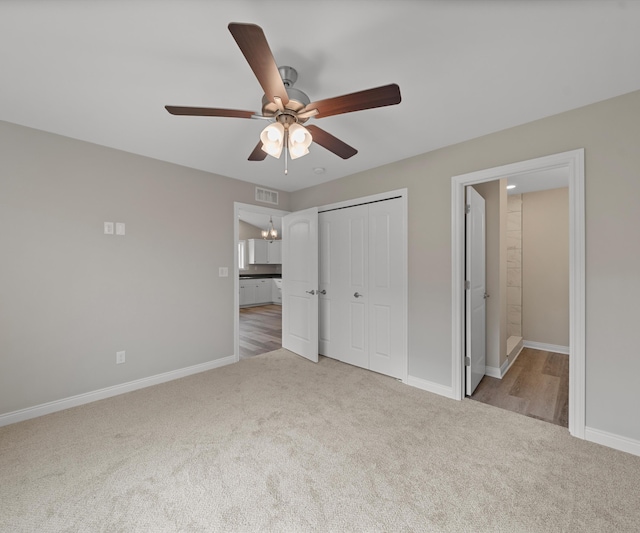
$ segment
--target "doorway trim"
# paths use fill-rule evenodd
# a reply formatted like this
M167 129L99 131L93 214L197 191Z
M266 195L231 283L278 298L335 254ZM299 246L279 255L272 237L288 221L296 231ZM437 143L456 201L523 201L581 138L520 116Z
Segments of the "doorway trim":
M240 358L239 335L239 276L238 253L239 229L239 215L241 210L268 215L277 216L284 216L290 212L278 209L251 204L247 204L238 202L234 202L234 218L233 261L234 291L234 304L233 308L234 318L234 362L238 362Z
M567 168L569 176L569 291L570 309L569 358L569 393L568 428L571 435L585 439L586 414L585 409L586 397L585 316L585 209L584 186L584 148L468 173L452 177L451 185L452 251L452 396L460 401L464 396L464 354L465 329L464 324L465 302L464 284L465 278L465 187L471 185L538 171Z

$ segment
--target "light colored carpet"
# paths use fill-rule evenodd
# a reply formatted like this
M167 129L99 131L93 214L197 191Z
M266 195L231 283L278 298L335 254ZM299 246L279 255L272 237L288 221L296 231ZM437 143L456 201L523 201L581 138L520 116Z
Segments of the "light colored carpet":
M0 429L0 531L5 532L125 532L292 531L619 532L640 530L640 458L570 437L566 429L472 401L455 402L402 384L395 380L324 358L317 366L282 349L215 370L5 427Z

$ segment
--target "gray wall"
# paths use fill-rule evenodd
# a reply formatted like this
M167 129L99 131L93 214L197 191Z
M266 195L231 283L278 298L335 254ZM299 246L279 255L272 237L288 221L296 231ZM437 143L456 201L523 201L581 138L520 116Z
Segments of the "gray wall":
M217 278L217 267L233 265L233 202L254 203L252 185L0 122L0 409L2 413L230 355L233 350L233 278ZM293 210L405 187L409 190L409 375L450 387L451 377L451 235L450 206L451 176L578 148L586 150L586 426L638 440L636 376L640 374L640 361L635 334L640 287L640 240L636 234L640 223L640 151L636 148L640 133L640 91L374 169L320 186L282 195L281 209ZM103 236L102 221L127 222L127 237ZM127 350L127 364L115 366L115 350Z
M254 185L14 125L0 121L0 414L233 355L234 277L218 278L218 266L228 266L232 275L235 246L233 233L234 201L254 203ZM126 237L103 235L103 221L126 222ZM127 363L115 365L115 352L126 350ZM288 193L279 193L283 209L287 209Z
M409 190L409 375L451 387L451 215L450 211L451 177L469 172L585 147L586 174L586 425L590 427L640 441L640 426L637 422L637 378L640 373L640 359L635 334L637 318L636 304L640 299L640 240L637 233L640 226L640 151L637 146L640 135L640 91L626 95L377 168L323 185L292 193L292 208L301 209L405 187Z
M523 340L569 347L569 200L567 187L522 194L522 333Z

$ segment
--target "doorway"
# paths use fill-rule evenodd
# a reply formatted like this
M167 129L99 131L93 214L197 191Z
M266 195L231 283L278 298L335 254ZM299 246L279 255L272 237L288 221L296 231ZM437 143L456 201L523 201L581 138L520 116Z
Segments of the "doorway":
M467 343L486 350L486 363L479 370L481 380L476 389L470 392L468 379L466 395L474 400L562 426L567 427L569 356L569 274L568 173L566 168L467 186L467 193L480 193L486 203L486 260L481 258L482 265L486 265L486 341L471 342L467 334ZM479 237L467 231L467 263L469 259L470 244L477 243L484 250ZM477 350L466 347L472 363L477 357ZM467 216L467 228L473 218L472 208ZM473 195L467 195L467 203L473 204ZM471 275L471 288L476 285ZM466 291L468 301L472 291Z
M569 207L569 288L570 292L569 343L569 369L568 426L571 435L584 439L585 427L585 287L584 279L585 265L584 192L584 149L571 151L470 173L453 177L451 203L452 223L452 389L454 398L462 399L464 395L465 353L465 233L465 186L542 171L563 168L568 171Z
M281 337L282 310L271 295L276 294L281 270L276 266L249 265L249 240L254 237L258 240L262 239L261 230L268 230L271 218L279 230L277 221L289 212L272 208L234 202L234 211L234 356L236 361L278 349L282 346ZM244 259L248 268L242 269L240 263L242 256L240 249L240 241L244 241ZM245 300L248 294L252 294L255 300ZM254 228L254 235L246 228ZM265 286L252 286L260 283ZM268 296L261 296L266 292ZM278 237L282 236L280 230Z
M524 346L504 377L499 379L486 374L470 398L476 401L568 428L568 395L569 361L568 355Z

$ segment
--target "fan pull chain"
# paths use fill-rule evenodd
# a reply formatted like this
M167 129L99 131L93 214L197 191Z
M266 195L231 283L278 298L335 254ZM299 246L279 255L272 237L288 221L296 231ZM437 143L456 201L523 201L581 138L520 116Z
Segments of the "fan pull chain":
M287 175L288 173L288 136L289 132L288 131L288 126L285 130L284 138L284 142L285 158L284 156L285 167L284 174Z

